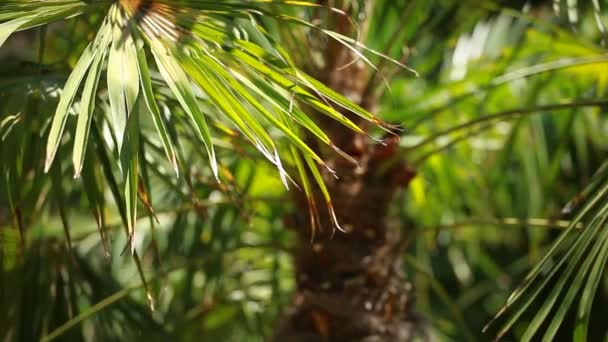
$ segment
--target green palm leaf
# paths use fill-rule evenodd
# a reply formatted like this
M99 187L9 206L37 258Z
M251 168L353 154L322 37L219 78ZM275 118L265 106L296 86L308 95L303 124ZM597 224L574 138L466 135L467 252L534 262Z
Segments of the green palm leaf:
M294 118L294 122L309 131L322 142L340 152L318 126L299 107L301 103L329 116L357 132L363 131L335 108L343 108L375 124L386 126L372 114L294 67L286 53L256 21L268 18L317 30L314 25L294 17L278 14L264 7L265 1L242 2L172 1L54 1L13 0L0 4L0 43L4 42L13 32L87 13L106 13L94 39L84 51L65 85L50 128L45 169L49 170L63 141L64 131L74 103L80 105L73 149L74 175L79 176L83 168L91 124L95 121L95 107L102 68L106 64L107 94L110 115L105 117L113 131L113 141L122 162L118 163L123 172L129 229L130 234L134 234L137 198L135 193L138 175L136 169L138 120L131 121L131 117L137 106L150 114L170 164L177 171L178 160L157 105L146 55L151 53L162 78L191 121L207 153L211 170L219 181L218 163L211 128L207 122L208 113L201 105L200 92L206 98L214 112L219 112L277 168L286 186L289 178L281 160L280 149L249 106L268 123L278 129L307 161L298 165L310 167L330 206L329 195L314 164L323 164L321 158L303 141L296 126L284 124L278 116L268 110L267 105ZM369 63L363 54L357 51L362 46L356 40L325 30L320 30L324 35L346 45ZM309 2L299 1L274 2L278 6L319 8L345 17L344 12Z

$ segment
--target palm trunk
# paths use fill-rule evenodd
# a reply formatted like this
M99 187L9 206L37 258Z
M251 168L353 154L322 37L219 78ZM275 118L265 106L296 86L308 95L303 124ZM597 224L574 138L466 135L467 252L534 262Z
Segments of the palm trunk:
M380 167L387 158L393 160L398 140L389 136L385 145L370 144L370 137L356 133L333 121L318 117L335 144L358 162L359 167L332 152L324 153L326 163L337 172L339 179L326 172L323 177L330 191L339 223L347 233L335 232L329 214L319 207L320 227L312 244L310 218L293 219L299 240L295 255L296 293L279 326L274 341L406 341L411 339L417 325L413 311L413 287L405 280L402 270L401 257L405 239L403 227L389 225L388 209L396 191L406 186L414 173L403 162L391 163L392 167ZM339 68L357 59L353 52L338 43L329 43L324 49L325 69L309 72L327 85L369 110L373 112L378 98L371 92L367 91L370 74L366 66L360 61L345 68ZM300 213L308 213L308 203L301 193L295 199ZM347 35L351 25L345 20L334 28ZM366 126L351 113L342 109L342 113L366 130ZM324 203L319 193L317 203Z

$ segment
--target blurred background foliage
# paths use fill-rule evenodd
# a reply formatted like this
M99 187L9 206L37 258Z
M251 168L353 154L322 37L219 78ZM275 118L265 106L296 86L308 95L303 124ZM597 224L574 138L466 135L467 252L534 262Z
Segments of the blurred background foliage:
M169 129L184 162L181 179L173 175L151 123L144 124L141 165L143 199L136 242L137 260L122 252L126 244L117 185L118 170L109 163L112 152L106 148L104 127L93 127L82 178L73 181L70 150L61 148L50 175L43 174L45 131L58 101L57 92L100 23L98 15L88 15L13 36L0 51L0 163L3 177L0 194L0 253L2 268L0 283L0 338L10 341L60 337L69 340L195 340L260 341L272 335L273 328L294 287L294 273L289 254L295 239L289 229L294 208L275 170L261 155L230 134L214 135L223 182L216 183L192 130L178 122ZM525 1L376 0L364 44L406 63L420 73L418 78L373 56L369 56L381 69L375 91L383 98L377 115L403 127L401 150L418 174L407 191L401 192L393 207L394 224L407 228L410 242L403 266L414 283L423 333L439 340L489 340L497 331L492 326L486 335L481 330L533 266L538 264L556 238L569 226L574 213L589 197L583 191L606 158L608 58L606 54L608 10L597 1ZM600 308L608 303L608 281L602 266L593 309L589 341L607 337ZM295 57L307 55L307 39L298 39L301 28L277 27L269 20L268 27ZM551 291L550 284L510 330L506 339L519 340ZM575 314L569 310L559 336L571 336ZM161 102L161 110L168 112L175 103L168 97ZM309 11L295 8L292 13L307 18ZM156 298L151 312L149 294Z

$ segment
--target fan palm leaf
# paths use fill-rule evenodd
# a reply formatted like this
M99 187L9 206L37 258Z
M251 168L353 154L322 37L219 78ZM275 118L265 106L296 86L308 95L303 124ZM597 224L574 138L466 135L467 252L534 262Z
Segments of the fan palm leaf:
M136 221L140 128L142 120L152 121L170 164L177 174L179 162L174 141L170 137L167 126L172 124L176 114L162 115L157 104L158 91L155 87L150 65L152 58L161 77L191 123L207 155L213 175L219 180L219 168L210 125L208 121L209 110L219 113L226 119L277 168L286 187L290 179L281 160L280 148L263 124L263 120L283 133L289 143L306 161L307 168L316 168L316 164L327 167L317 153L304 142L299 130L306 129L322 143L340 152L320 127L305 114L305 108L311 108L334 119L359 133L363 131L348 118L339 112L338 108L345 108L368 121L388 128L372 114L304 73L292 64L289 56L265 29L260 20L267 19L317 30L356 51L359 57L368 61L360 51L362 45L355 40L318 27L296 17L275 12L263 6L268 1L169 1L135 0L57 1L9 0L0 5L0 46L14 32L85 14L104 14L95 36L82 53L62 89L61 96L50 126L46 151L45 171L49 171L63 140L66 125L72 113L78 117L73 140L73 165L75 178L81 176L93 122L100 121L96 108L100 101L100 83L107 86L107 121L112 132L112 140L120 161L118 165L123 175L122 188L129 235L132 241ZM338 15L347 15L337 10L310 2L282 1L272 5L308 8L321 8ZM324 188L321 178L315 177L318 186ZM310 181L305 177L299 177L302 184ZM328 206L330 201L325 190Z

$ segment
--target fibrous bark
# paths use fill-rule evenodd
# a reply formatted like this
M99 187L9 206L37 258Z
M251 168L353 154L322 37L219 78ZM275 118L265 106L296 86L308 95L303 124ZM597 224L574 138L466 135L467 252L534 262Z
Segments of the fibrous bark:
M318 119L335 144L357 161L358 166L335 153L319 150L329 167L335 170L339 178L324 170L324 179L330 191L339 223L346 232L335 231L331 220L323 205L319 206L320 226L312 242L310 217L303 215L292 221L297 231L299 242L294 256L297 287L291 304L281 321L274 337L274 341L392 341L409 341L413 335L417 324L413 309L413 287L405 278L402 269L401 258L407 231L404 227L389 224L388 209L396 191L405 187L414 174L404 162L394 162L398 139L388 133L383 145L376 143L367 136L355 133L337 122L319 117ZM370 74L366 65L361 61L351 63L358 58L352 51L340 44L333 42L324 46L325 67L311 74L324 83L370 111L374 111L377 99L368 89ZM301 193L295 195L299 213L309 213L307 200ZM342 113L366 130L368 126L351 113L341 109ZM348 33L349 23L336 24L336 30ZM319 193L317 203L324 203Z

